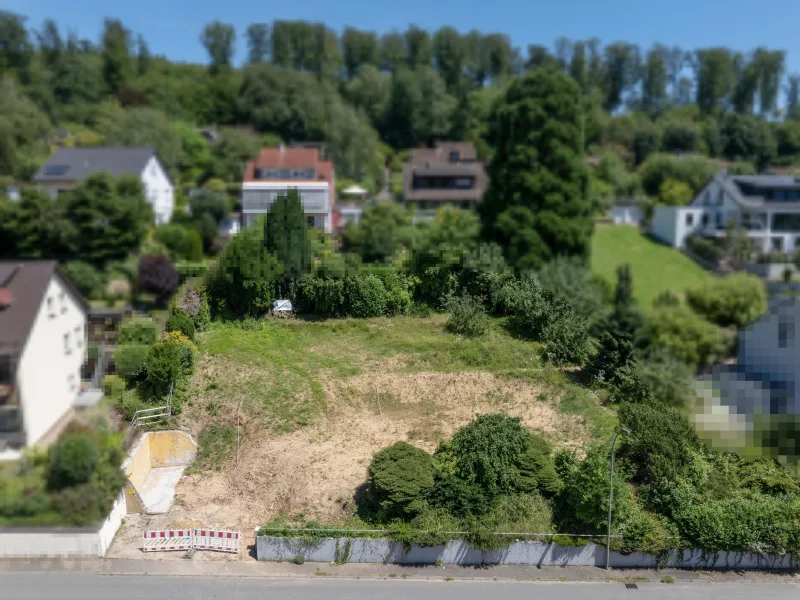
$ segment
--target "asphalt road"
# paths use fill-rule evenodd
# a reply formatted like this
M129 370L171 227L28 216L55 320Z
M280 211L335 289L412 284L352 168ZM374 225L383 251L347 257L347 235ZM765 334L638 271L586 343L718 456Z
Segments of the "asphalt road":
M786 583L681 583L677 584L639 583L639 590L627 590L622 583L550 583L483 581L337 580L324 578L308 579L221 578L158 576L114 576L75 572L49 573L8 573L0 573L0 598L11 600L242 600L309 600L313 599L360 600L485 600L571 600L575 599L616 600L623 598L642 600L670 599L693 600L740 600L759 598L773 600L798 599L798 586Z

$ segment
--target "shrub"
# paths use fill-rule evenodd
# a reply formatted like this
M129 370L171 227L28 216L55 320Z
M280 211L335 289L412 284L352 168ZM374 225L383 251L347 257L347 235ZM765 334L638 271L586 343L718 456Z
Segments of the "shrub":
M114 352L114 362L117 374L128 381L138 370L144 361L149 351L150 346L144 344L130 343L117 346Z
M169 251L174 260L188 260L190 252L190 244L188 236L189 229L181 225L173 223L167 223L157 227L154 236L157 241L164 245Z
M133 317L122 322L117 339L117 344L144 344L149 345L155 343L158 337L158 328L155 322L149 318Z
M482 515L489 510L491 503L484 492L477 484L469 483L454 475L450 475L437 481L428 496L428 500L432 506L444 509L447 513L459 518Z
M639 170L642 187L647 195L651 197L657 197L662 184L669 179L684 182L696 193L713 177L717 170L716 165L706 157L678 157L662 154L655 154L648 157Z
M621 528L622 537L620 551L624 554L629 554L635 552L643 552L654 555L658 555L677 546L678 541L658 518L652 514L645 511L636 504L631 503L631 511L626 517L625 522Z
M681 302L679 296L670 290L663 290L653 301L653 307L657 308L660 307L670 307L679 306Z
M189 199L189 205L192 217L196 219L201 218L203 214L209 214L212 218L215 224L219 224L222 220L228 216L230 208L226 197L209 189L204 189L192 195Z
M137 390L142 399L149 402L158 401L167 396L173 383L185 376L185 352L181 350L181 345L164 341L151 346L136 378Z
M568 303L558 298L554 298L548 291L545 295L546 301L544 315L546 324L542 332L541 338L545 345L543 353L547 360L556 364L563 364L567 363L580 364L585 361L588 353L589 329L589 321L584 317L573 312Z
M103 275L100 271L90 264L82 261L70 261L63 265L63 270L65 274L85 298L94 298L100 295L103 289Z
M142 256L139 261L138 270L138 285L141 290L147 292L152 293L159 297L164 297L169 296L177 290L180 282L179 276L175 268L167 257L159 255L152 256Z
M726 341L721 331L716 326L697 315L687 307L680 307L661 308L654 310L650 317L644 332L644 338L651 346L664 348L672 353L675 357L696 368L705 366L712 356L719 355L726 351Z
M186 288L183 295L178 301L176 305L178 309L187 315L192 319L196 330L204 330L210 322L210 311L204 288Z
M677 408L684 407L694 397L692 369L688 365L672 356L668 351L658 351L637 362L635 367L636 373L643 384L647 386L654 400L661 403Z
M690 450L696 450L701 446L693 428L686 418L673 408L655 403L623 403L619 410L619 422L630 430L631 434L623 438L621 453L629 459L634 469L634 475L641 483L654 483L662 480L673 481L685 473L690 463Z
M327 279L310 277L301 279L297 284L297 291L295 296L296 310L301 313L308 314L313 314L326 317L341 317L346 315L346 304L344 279Z
M414 279L405 275L393 272L384 272L373 274L382 282L386 292L386 307L385 312L386 316L394 316L406 314L410 311L412 303L414 283Z
M555 469L555 465L551 455L552 449L549 443L539 436L532 436L530 445L521 462L518 485L520 491L528 493L538 491L547 496L557 495L564 485Z
M537 272L537 278L543 290L548 291L568 303L575 313L593 321L598 320L604 309L604 300L603 291L596 283L590 271L580 259L559 257L546 265Z
M56 491L75 486L88 482L97 467L100 460L100 452L97 444L89 435L71 434L64 437L49 449L48 456L47 485L50 490Z
M457 475L467 482L476 484L491 498L517 489L519 481L520 468L531 444L531 435L522 425L519 418L512 418L499 414L479 416L454 434L451 441L452 451L456 459Z
M434 484L432 458L428 453L405 442L399 442L382 450L375 455L369 469L369 489L371 498L376 502L382 516L389 519L413 516L421 511L425 504L424 497Z
M357 318L376 317L386 314L387 308L387 294L384 286L380 279L372 275L348 277L344 279L344 292L346 303L346 311L348 315Z
M188 378L194 371L198 350L196 345L186 336L182 333L178 331L172 331L164 338L163 342L169 344L173 344L178 346L181 365L181 370L184 377Z
M567 520L575 527L584 527L587 533L605 530L608 513L609 485L609 455L608 448L592 445L583 461L569 469L564 473L564 490L561 496L567 513ZM632 502L630 490L625 482L624 464L618 462L615 466L614 489L614 499L612 507L612 524L622 522L629 511Z
M452 297L447 304L447 309L450 313L450 316L444 327L452 333L469 337L474 337L483 335L486 331L488 327L488 318L481 299L465 294L458 297Z
M686 239L686 245L688 249L702 259L715 264L720 262L725 257L725 250L712 240L701 236L691 236Z
M752 323L767 311L767 301L765 288L762 282L758 277L747 274L735 274L724 278L717 279L696 290L690 290L687 294L687 301L693 309L710 321L722 327L733 326L740 328Z
M659 186L659 199L661 204L672 206L683 206L689 204L693 197L693 191L691 187L684 182L673 179L668 179Z
M106 396L117 396L125 390L125 381L120 376L114 375L107 375L103 381L103 391Z
M195 336L195 327L194 323L190 317L180 310L174 310L171 314L167 322L166 327L166 331L176 331L180 332L190 340L194 340Z
M130 421L138 410L152 408L149 404L145 403L140 397L136 390L131 389L123 392L118 399L116 403L116 406L123 415L126 421Z

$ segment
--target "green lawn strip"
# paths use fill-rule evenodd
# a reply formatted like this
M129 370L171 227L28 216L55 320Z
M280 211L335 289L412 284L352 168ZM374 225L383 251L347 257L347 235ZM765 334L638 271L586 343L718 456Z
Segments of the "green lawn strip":
M643 311L648 312L652 309L653 300L661 293L668 289L682 296L687 290L699 287L716 276L703 268L676 249L663 245L644 235L635 227L617 225L597 225L595 231L592 244L592 272L612 284L616 283L616 270L619 265L629 263L632 270L635 297Z

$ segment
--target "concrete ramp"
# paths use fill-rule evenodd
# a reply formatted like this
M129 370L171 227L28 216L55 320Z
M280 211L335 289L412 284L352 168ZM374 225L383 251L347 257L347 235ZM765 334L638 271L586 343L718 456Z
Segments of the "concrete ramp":
M133 447L122 468L128 480L125 490L127 513L140 513L157 514L169 512L174 502L174 490L186 467L192 463L197 453L197 445L189 434L179 431L145 432Z

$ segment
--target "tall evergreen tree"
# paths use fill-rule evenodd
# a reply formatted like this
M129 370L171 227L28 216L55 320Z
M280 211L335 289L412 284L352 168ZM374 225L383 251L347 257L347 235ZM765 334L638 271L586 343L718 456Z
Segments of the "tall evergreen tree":
M613 335L623 335L635 341L643 324L643 318L636 304L634 296L632 275L629 264L623 264L617 268L617 282L614 299L614 307L608 321L607 331Z
M514 81L498 105L494 119L496 126L496 152L489 168L490 185L481 208L484 237L502 246L511 265L519 269L535 268L559 255L574 255L587 257L593 228L592 203L588 196L588 174L582 156L580 118L580 93L576 83L567 75L553 71L537 69Z
M113 94L117 94L127 83L130 77L130 67L131 35L129 30L124 27L121 21L114 19L106 19L102 36L103 76L107 89Z
M306 218L299 192L295 189L291 189L285 194L280 195L271 206L266 219L264 241L266 249L282 263L284 270L284 277L288 279L296 279L310 272L312 264L312 251Z

